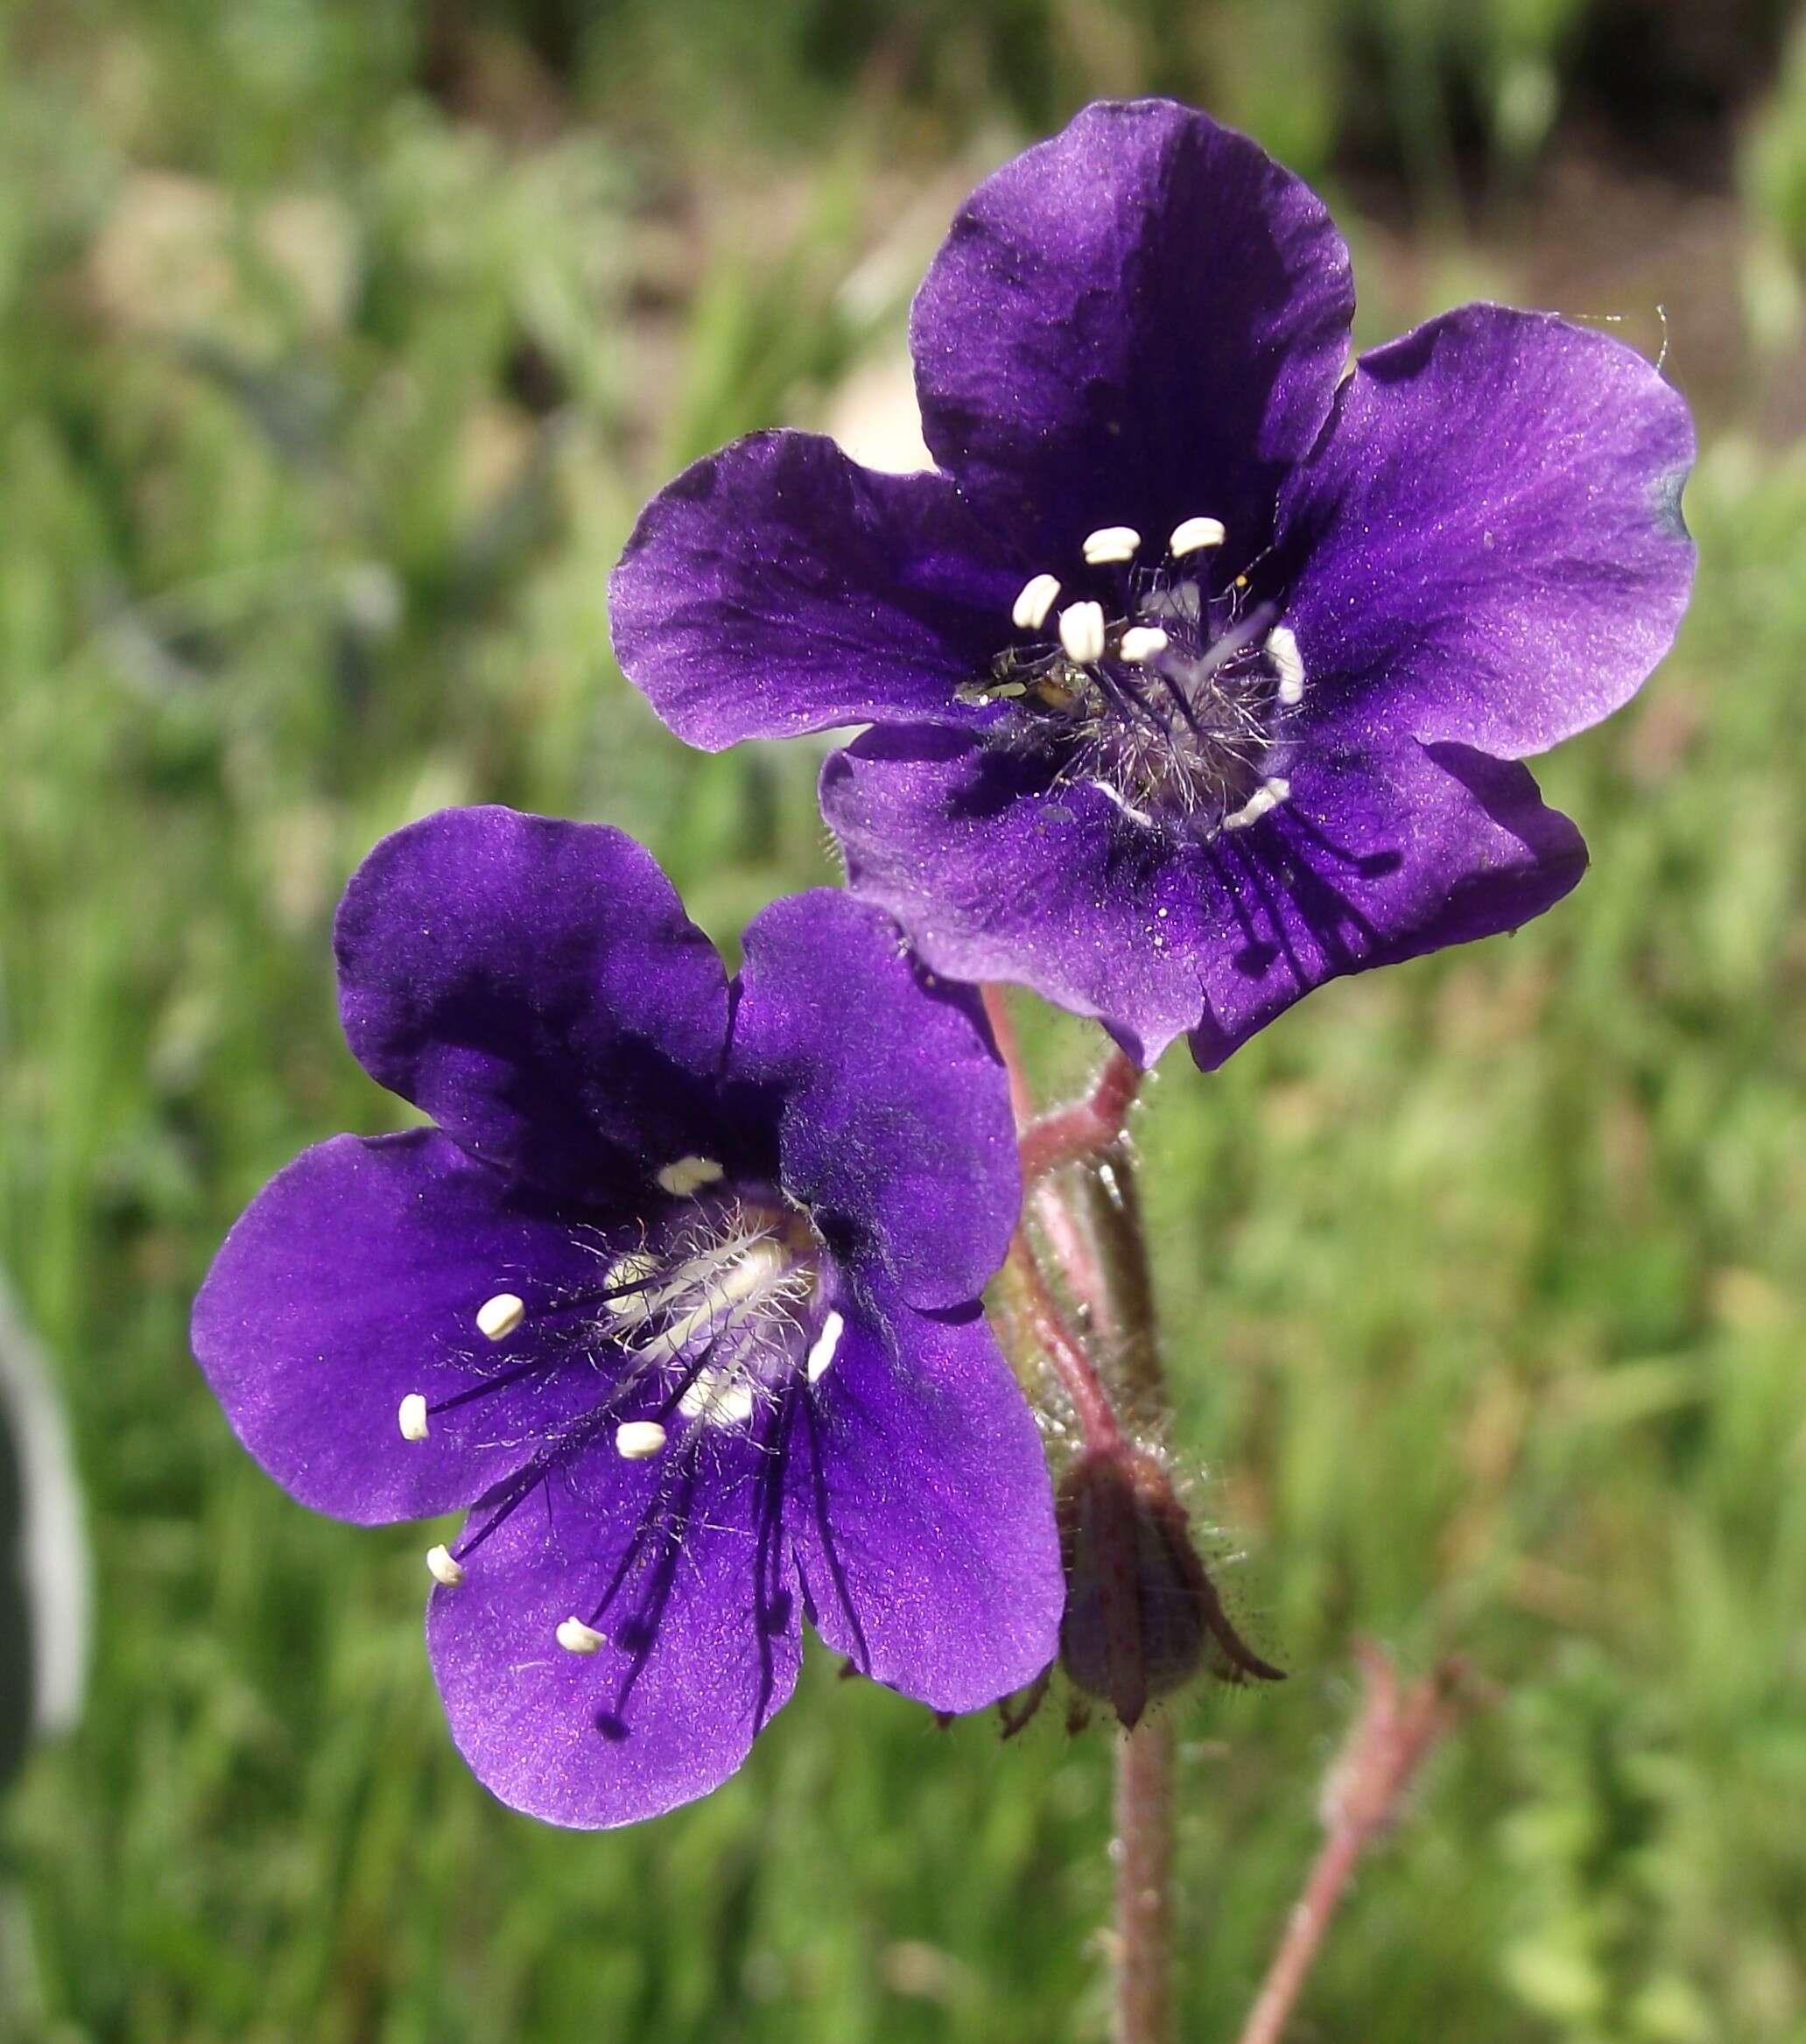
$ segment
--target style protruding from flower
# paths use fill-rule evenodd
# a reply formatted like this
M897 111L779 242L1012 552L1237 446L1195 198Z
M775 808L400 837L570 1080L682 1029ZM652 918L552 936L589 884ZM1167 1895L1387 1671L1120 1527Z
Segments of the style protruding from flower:
M1613 339L1551 316L1471 305L1348 364L1353 292L1346 249L1318 197L1245 138L1170 102L1100 104L985 181L959 214L915 302L911 334L924 436L938 467L908 476L868 472L819 436L758 433L691 467L647 508L616 572L610 599L622 664L674 731L702 748L862 723L873 727L827 762L820 793L855 890L896 914L930 966L958 980L1015 981L1103 1024L1143 1064L1183 1033L1206 1069L1324 980L1514 928L1559 900L1585 869L1585 846L1519 763L1621 706L1667 650L1685 605L1694 560L1678 505L1694 443L1686 406L1647 362Z
M802 1618L861 1671L943 1712L980 1708L1034 1676L1055 1654L1064 1591L1050 1483L1035 1422L976 1303L1014 1228L1021 1191L1006 1082L975 1001L923 970L879 910L826 890L777 903L752 923L734 982L650 855L617 831L487 810L442 812L385 839L351 881L337 924L342 1013L351 1047L374 1078L429 1114L435 1127L323 1143L278 1176L231 1232L196 1303L194 1352L244 1445L302 1503L365 1524L469 1510L460 1535L430 1549L429 1647L455 1739L481 1781L509 1804L561 1824L604 1827L648 1816L707 1791L733 1772L796 1682Z

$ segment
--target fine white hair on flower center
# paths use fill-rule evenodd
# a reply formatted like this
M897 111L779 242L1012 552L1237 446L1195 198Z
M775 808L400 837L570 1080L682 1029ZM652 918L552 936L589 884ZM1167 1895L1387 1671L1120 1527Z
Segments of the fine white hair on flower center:
M674 1402L676 1416L719 1428L743 1427L804 1373L821 1279L819 1244L807 1223L793 1212L725 1194L699 1199L644 1246L612 1257L606 1268L593 1332L624 1355L630 1375ZM616 1450L629 1460L655 1457L665 1444L664 1422L633 1422L616 1433Z
M1054 784L1088 785L1107 797L1123 823L1144 829L1176 828L1205 839L1251 827L1279 808L1289 789L1275 756L1307 696L1304 653L1279 607L1250 594L1250 574L1217 566L1228 535L1219 519L1201 513L1179 521L1158 561L1142 551L1142 535L1128 526L1098 527L1078 548L1094 586L1115 588L1110 603L1081 594L1054 614L1063 582L1049 571L1025 582L1009 615L1015 637L994 660L990 676L956 691L959 700L1005 713L986 727L988 743L1047 755L1055 763Z

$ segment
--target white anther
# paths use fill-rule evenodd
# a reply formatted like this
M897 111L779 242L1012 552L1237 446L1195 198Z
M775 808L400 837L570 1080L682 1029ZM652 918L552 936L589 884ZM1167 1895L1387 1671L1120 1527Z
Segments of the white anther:
M1141 546L1141 535L1135 529L1125 526L1113 526L1095 530L1083 542L1083 556L1088 565L1098 565L1128 562L1133 559Z
M833 1363L844 1328L844 1317L837 1311L830 1311L825 1318L820 1332L810 1350L806 1363L807 1379L812 1383L819 1381Z
M636 1461L655 1457L666 1445L667 1436L665 1428L656 1421L639 1420L623 1422L617 1427L615 1433L616 1451L622 1458Z
M756 1392L750 1382L720 1368L705 1368L686 1387L679 1399L679 1410L685 1416L723 1427L737 1425L751 1418L756 1406Z
M519 1326L524 1316L524 1304L520 1297L510 1293L502 1293L490 1297L478 1310L475 1322L479 1330L490 1342L498 1342L505 1338Z
M1133 626L1123 632L1118 648L1121 659L1132 664L1139 664L1150 659L1166 648L1169 643L1169 635L1159 627Z
M1017 596L1012 609L1012 621L1016 629L1025 631L1038 631L1044 624L1060 591L1061 584L1055 576L1043 572L1031 577Z
M407 1394L400 1402L397 1415L399 1429L404 1439L411 1442L426 1440L429 1432L427 1404L424 1395L415 1393Z
M1265 642L1267 653L1272 661L1277 676L1277 699L1282 706L1294 706L1304 699L1305 676L1304 668L1295 633L1288 625L1278 624L1269 632Z
M1221 827L1226 831L1245 828L1260 820L1289 797L1290 791L1289 780L1275 777L1266 780L1239 809L1224 818Z
M1105 617L1101 605L1093 601L1073 604L1060 614L1058 629L1062 647L1070 661L1083 667L1102 658L1106 643Z
M1222 522L1213 517L1199 516L1186 518L1173 530L1169 541L1169 552L1174 558L1181 558L1193 553L1220 545L1226 537L1226 529Z
M703 1186L720 1180L724 1175L722 1164L713 1159L694 1155L678 1158L663 1168L656 1174L656 1181L661 1189L677 1198L689 1197Z
M426 1566L436 1582L447 1588L456 1588L465 1580L466 1570L451 1554L447 1547L441 1544L429 1548L425 1556Z
M557 1626L555 1636L559 1645L569 1653L582 1655L594 1655L607 1643L605 1635L573 1616L566 1619Z

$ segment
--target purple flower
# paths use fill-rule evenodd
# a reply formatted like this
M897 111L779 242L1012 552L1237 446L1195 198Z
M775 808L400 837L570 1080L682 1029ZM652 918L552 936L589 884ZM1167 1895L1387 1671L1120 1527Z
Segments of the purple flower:
M878 910L826 891L780 902L755 920L734 983L650 856L619 832L487 810L443 812L384 840L350 882L336 929L344 1026L365 1069L438 1124L373 1140L342 1135L305 1154L260 1194L221 1249L193 1313L194 1352L244 1445L301 1502L354 1522L387 1522L471 1507L460 1537L432 1552L428 1643L455 1739L481 1780L509 1804L559 1823L604 1827L656 1814L720 1784L795 1684L802 1618L868 1675L944 1711L975 1709L1032 1677L1055 1654L1063 1591L1050 1487L1035 1423L975 1303L1006 1249L1020 1198L1012 1124L1001 1066L970 999L915 966Z
M622 664L677 733L703 748L860 722L875 727L826 763L821 797L856 889L900 918L929 966L955 979L1016 980L1106 1027L1144 1064L1184 1031L1208 1069L1308 990L1333 977L1515 927L1564 896L1584 870L1585 846L1517 762L1620 706L1668 648L1686 601L1693 558L1678 507L1693 442L1685 405L1638 355L1553 317L1476 305L1442 317L1346 368L1353 296L1346 250L1319 200L1246 139L1168 102L1100 104L986 180L959 216L916 301L911 330L924 432L939 469L906 477L865 472L820 437L759 433L692 467L648 507L615 573L611 602Z

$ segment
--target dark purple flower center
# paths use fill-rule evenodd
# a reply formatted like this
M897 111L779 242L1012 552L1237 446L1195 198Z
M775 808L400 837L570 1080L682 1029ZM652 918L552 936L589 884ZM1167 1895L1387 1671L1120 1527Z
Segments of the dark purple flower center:
M1248 572L1214 583L1208 569L1224 535L1219 522L1198 516L1178 525L1158 561L1142 556L1141 536L1128 527L1100 528L1082 545L1090 595L1058 608L1063 585L1051 573L1031 578L1014 605L1012 642L996 657L989 678L960 692L966 700L1006 706L1009 714L994 734L1001 743L1053 758L1058 781L1097 786L1132 820L1209 837L1251 825L1289 797L1289 783L1267 768L1304 696L1304 677L1296 639L1274 603L1260 599Z

